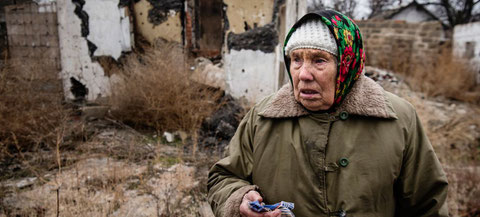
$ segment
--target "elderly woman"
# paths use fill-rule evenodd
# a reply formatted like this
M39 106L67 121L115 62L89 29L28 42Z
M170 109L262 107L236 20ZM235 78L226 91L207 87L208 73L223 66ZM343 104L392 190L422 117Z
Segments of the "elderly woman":
M285 40L284 55L291 82L283 87L275 94L265 99L251 109L240 124L229 145L229 156L216 163L209 172L208 197L216 216L281 216L278 210L259 213L248 208L251 201L270 203L287 201L295 203L294 214L301 217L322 216L448 216L446 206L447 180L444 172L421 125L413 106L404 100L384 90L376 83L363 75L365 56L361 34L355 23L343 14L329 10L305 15L293 26Z

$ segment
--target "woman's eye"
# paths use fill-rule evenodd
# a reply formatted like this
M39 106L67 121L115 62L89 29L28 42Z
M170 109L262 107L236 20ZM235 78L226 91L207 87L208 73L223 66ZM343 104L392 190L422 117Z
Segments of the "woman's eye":
M294 57L293 59L293 63L296 65L300 65L302 63L302 59L298 57Z
M315 58L314 63L318 64L323 63L326 61L323 59L316 59Z

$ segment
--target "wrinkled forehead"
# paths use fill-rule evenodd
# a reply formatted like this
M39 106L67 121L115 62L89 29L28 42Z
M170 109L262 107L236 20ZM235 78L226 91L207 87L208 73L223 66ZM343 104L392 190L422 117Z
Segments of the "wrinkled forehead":
M332 57L334 56L330 53L326 51L312 48L298 48L300 49L296 49L290 52L290 56L301 56L318 57Z

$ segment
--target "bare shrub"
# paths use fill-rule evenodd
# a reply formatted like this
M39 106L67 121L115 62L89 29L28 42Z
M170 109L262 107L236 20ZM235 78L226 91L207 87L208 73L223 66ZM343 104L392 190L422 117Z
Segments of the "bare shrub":
M466 167L458 168L447 167L446 170L449 183L448 204L451 216L470 217L469 216L480 216L480 188L478 184L480 181L480 167L470 166Z
M69 111L63 104L63 93L61 87L61 82L57 77L57 71L49 71L43 68L41 63L33 62L17 62L11 61L0 69L0 147L1 149L0 160L13 150L19 151L31 150L39 145L43 145L47 147L54 147L61 143Z
M413 90L422 92L433 97L441 96L462 101L471 102L480 102L480 93L479 88L475 89L475 74L469 66L468 62L460 58L453 55L452 49L450 45L445 45L440 49L440 53L436 55L425 55L419 58L415 58L411 55L411 51L403 52L398 52L394 58L386 54L382 60L378 63L378 67L384 68L395 72L401 75Z
M420 64L416 65L412 73L407 80L413 88L419 90L431 96L443 96L464 101L475 101L475 98L466 98L465 93L472 91L475 86L475 75L467 63L467 62L453 55L451 48L444 48L441 52L431 64Z
M139 127L155 128L157 131L172 130L180 130L191 132L198 129L203 119L210 115L214 110L218 106L216 102L220 95L218 91L213 90L204 85L194 82L190 78L190 73L185 65L185 58L181 47L177 45L169 43L165 43L155 48L146 47L143 54L133 54L126 58L123 68L118 74L120 78L113 86L113 93L111 99L113 115L124 122Z

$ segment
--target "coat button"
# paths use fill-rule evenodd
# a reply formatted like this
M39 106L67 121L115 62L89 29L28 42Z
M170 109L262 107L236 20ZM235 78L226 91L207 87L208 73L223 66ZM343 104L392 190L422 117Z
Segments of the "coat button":
M347 158L343 157L344 158L340 158L339 162L340 166L345 167L349 164L349 160Z
M342 120L347 120L349 115L346 111L342 111L341 113L340 111L339 118Z

